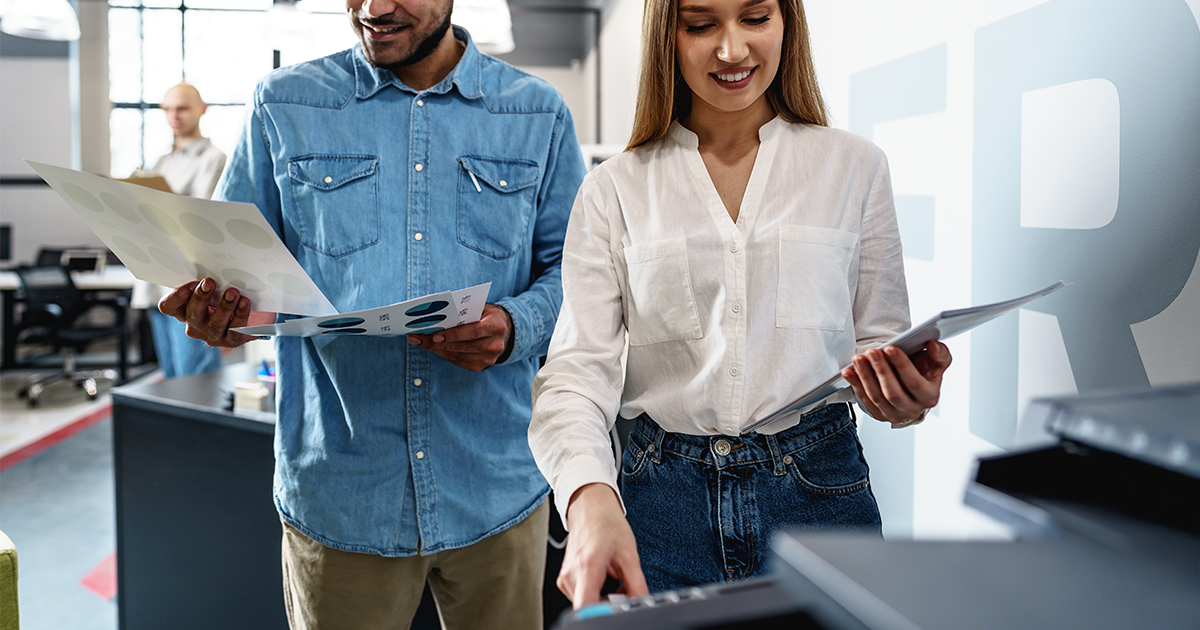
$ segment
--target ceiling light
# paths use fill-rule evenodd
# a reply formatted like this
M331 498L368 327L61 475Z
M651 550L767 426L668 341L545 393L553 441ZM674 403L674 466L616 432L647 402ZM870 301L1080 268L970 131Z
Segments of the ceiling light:
M11 35L36 39L65 41L79 40L80 30L77 14L67 0L12 0L4 5L3 16L0 20L0 31Z

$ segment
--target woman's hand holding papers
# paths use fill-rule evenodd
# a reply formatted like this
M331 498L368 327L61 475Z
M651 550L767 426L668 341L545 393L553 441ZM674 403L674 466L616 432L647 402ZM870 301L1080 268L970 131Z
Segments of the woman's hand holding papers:
M241 295L237 288L228 288L214 306L213 295L216 285L212 279L207 278L201 281L194 281L182 285L159 301L158 308L163 314L173 317L187 325L186 333L189 337L205 341L210 346L231 348L241 346L255 337L231 331L230 329L247 326L271 324L275 322L275 313L251 311L249 299Z
M842 375L855 391L865 411L878 420L897 425L904 425L921 418L924 413L938 403L943 374L952 362L952 356L947 346L941 342L929 341L924 350L911 358L897 347L874 348L852 358L852 367L843 370Z

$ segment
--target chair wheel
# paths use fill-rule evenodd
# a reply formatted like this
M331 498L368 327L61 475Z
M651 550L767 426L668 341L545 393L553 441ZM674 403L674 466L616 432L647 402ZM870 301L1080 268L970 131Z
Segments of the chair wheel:
M28 388L22 387L24 388L22 388L16 392L17 397L20 398L26 398L28 394Z

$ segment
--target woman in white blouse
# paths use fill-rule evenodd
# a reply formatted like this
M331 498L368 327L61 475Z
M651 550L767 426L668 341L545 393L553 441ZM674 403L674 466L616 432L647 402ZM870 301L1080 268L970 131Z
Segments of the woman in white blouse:
M848 401L856 402L875 419L900 427L919 421L936 402L951 353L936 342L915 358L877 347L910 325L902 256L886 160L880 149L856 135L829 128L816 81L801 0L647 0L643 36L645 42L635 129L627 151L599 165L585 178L571 215L562 262L564 301L546 364L535 379L530 444L539 466L552 485L571 536L558 585L577 607L598 601L606 574L621 580L627 595L764 574L771 532L782 527L879 531L880 522ZM754 432L742 431L847 366L849 389ZM609 434L618 414L638 421L617 469Z

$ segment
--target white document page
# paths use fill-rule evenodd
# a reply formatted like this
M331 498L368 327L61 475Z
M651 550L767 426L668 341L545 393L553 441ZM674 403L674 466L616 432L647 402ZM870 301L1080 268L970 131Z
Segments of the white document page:
M944 311L888 341L881 347L896 346L911 356L923 350L927 342L948 339L974 328L1066 286L1064 282L1060 281L1036 292L1007 301L962 309ZM744 428L742 433L748 433L816 403L847 387L848 383L841 377L841 371L851 366L845 365L829 379L770 415Z
M251 300L253 310L317 316L337 314L336 310L306 273L253 204L212 201L178 195L65 168L25 160L56 191L138 279L172 288L207 276L219 284L215 296L231 285Z
M263 336L396 336L410 334L429 334L480 320L491 282L468 288L432 294L392 305L331 316L297 319L277 324L236 328L232 330L248 335Z

